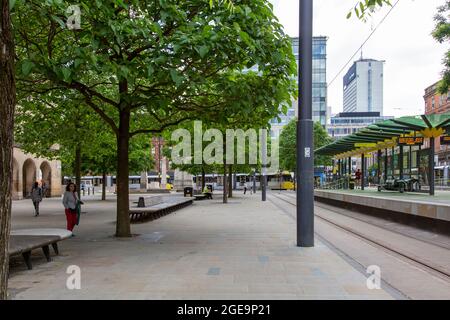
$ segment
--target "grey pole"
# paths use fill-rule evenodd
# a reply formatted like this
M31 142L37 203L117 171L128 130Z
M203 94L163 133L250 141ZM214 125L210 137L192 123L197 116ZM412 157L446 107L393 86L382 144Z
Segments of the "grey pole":
M350 177L352 176L352 157L349 157L348 160L348 169Z
M253 173L253 193L256 194L256 168L255 171Z
M435 194L435 173L434 169L435 165L434 161L435 149L435 138L431 136L430 140L430 144L429 161L429 179L430 191L430 195L434 196Z
M365 154L363 153L361 157L361 165L362 169L361 176L361 190L364 191L365 187L365 181L366 167Z
M267 129L263 129L261 130L262 134L261 140L262 150L262 177L261 181L262 189L262 201L266 201L267 180L266 174L267 175L266 169L267 161Z
M385 161L384 168L384 181L385 183L388 178L388 150L386 147L385 152L385 156L384 163Z
M313 0L300 0L300 14L299 47L300 56L299 59L299 118L297 132L297 139L298 143L297 154L298 181L297 196L297 245L301 247L314 247L314 157L313 134L312 107L312 51L313 7Z
M380 150L378 150L377 157L377 183L380 184L381 184L381 175L382 177L381 165L382 151Z
M404 177L404 147L402 146L400 146L399 157L398 159L399 163L400 179L403 179Z

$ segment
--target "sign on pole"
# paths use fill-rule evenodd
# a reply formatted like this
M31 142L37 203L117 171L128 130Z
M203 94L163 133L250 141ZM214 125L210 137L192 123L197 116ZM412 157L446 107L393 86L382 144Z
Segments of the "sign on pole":
M398 145L401 146L414 146L423 145L424 141L424 138L422 137L399 137L398 140Z

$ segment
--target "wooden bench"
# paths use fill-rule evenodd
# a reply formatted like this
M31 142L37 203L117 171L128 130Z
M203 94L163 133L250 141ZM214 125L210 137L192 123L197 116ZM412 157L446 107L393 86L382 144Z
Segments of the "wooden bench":
M10 235L8 252L10 256L22 255L28 269L32 270L31 255L32 250L38 249L42 249L45 256L49 263L51 259L49 246L51 245L56 255L59 255L58 242L68 238L73 234L71 232L63 229L28 229L26 230L17 230L11 231L11 235Z
M173 212L179 210L192 204L193 203L192 199L188 199L182 198L182 199L170 202L165 202L154 205L150 207L142 208L134 208L130 209L129 214L131 223L141 223L150 221L155 220Z

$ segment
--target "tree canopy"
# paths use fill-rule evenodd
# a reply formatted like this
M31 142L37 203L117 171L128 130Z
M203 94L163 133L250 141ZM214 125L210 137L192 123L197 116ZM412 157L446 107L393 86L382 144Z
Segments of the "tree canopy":
M72 3L64 0L17 0L13 16L18 60L17 71L19 86L31 86L38 97L43 92L63 89L83 97L84 103L99 115L115 134L117 141L117 185L118 189L117 208L117 236L131 236L128 209L129 142L132 137L144 133L159 133L184 121L196 119L216 121L239 110L244 118L250 118L255 106L264 109L267 115L276 115L279 106L289 104L294 91L292 79L296 76L296 66L289 38L274 15L268 0L234 1L232 11L226 6L213 6L205 0L173 1L136 0L122 1L78 1L81 12L79 28L66 27L74 13L66 10Z
M434 30L432 34L435 39L440 43L448 43L450 39L450 0L446 0L445 4L438 8L438 12L435 17L436 25ZM444 94L448 93L450 86L450 50L448 50L443 60L444 66L444 70L442 74L443 79L440 83L439 88L440 93Z

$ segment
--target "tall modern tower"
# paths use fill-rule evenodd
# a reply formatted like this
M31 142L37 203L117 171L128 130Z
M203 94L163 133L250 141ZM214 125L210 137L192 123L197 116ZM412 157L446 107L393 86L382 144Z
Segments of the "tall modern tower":
M344 77L343 82L343 88L344 92L343 99L343 107L345 113L358 112L379 112L382 117L383 115L383 101L384 97L383 88L383 76L384 61L380 61L371 59L362 59L355 62Z
M312 114L313 119L315 122L319 122L325 127L330 116L328 113L327 100L327 82L326 78L327 64L326 47L327 49L327 37L323 36L316 37L313 37L313 71ZM271 124L271 134L272 138L278 138L279 135L284 126L290 122L293 118L298 117L298 101L293 101L286 115L282 114L279 115L279 119L272 119ZM293 52L296 58L297 66L299 63L299 38L292 38L292 42Z
M327 71L327 37L323 36L313 37L313 71L312 113L313 111L312 117L315 122L320 122L325 127L327 120L327 77L326 79ZM293 38L292 41L293 49L298 65L299 61L299 38Z

